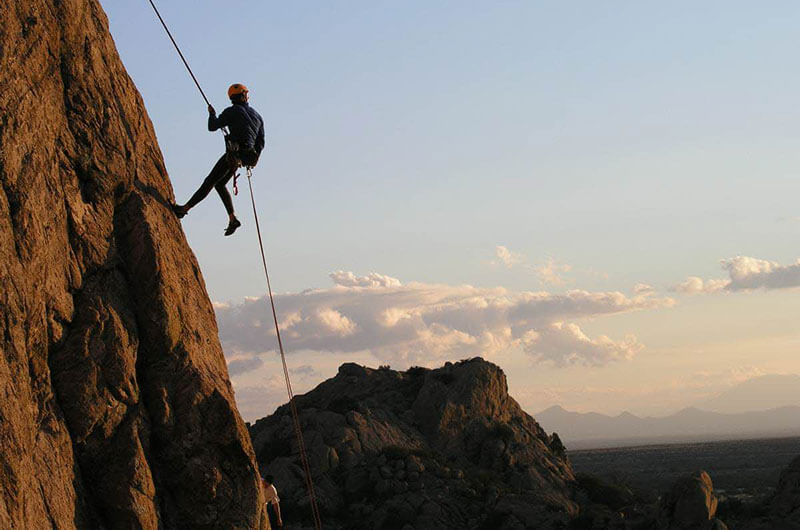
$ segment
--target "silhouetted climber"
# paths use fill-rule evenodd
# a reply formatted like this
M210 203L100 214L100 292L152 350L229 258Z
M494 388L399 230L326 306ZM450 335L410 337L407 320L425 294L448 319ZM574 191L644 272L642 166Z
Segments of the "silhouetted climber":
M282 527L283 523L280 510L279 498L274 483L274 477L268 474L262 478L262 485L264 490L268 516L272 527Z
M224 233L227 236L232 235L242 223L235 217L232 197L225 186L240 166L254 167L265 145L264 126L263 120L259 113L248 104L248 90L244 85L237 83L229 86L228 95L232 104L217 117L215 109L209 104L208 130L212 132L227 126L230 132L226 137L226 153L220 158L199 188L185 205L174 205L173 209L178 218L183 218L189 210L203 200L214 187L217 191L229 216L229 223Z

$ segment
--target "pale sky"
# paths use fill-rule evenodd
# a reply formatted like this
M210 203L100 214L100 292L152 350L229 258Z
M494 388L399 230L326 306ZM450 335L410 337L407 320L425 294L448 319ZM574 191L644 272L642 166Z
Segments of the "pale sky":
M610 2L349 1L345 2L198 2L172 0L158 5L212 102L221 111L229 83L244 82L267 125L267 148L255 173L256 195L296 392L308 391L347 361L404 368L481 355L505 368L513 396L532 414L553 404L580 411L667 414L757 374L800 373L800 106L800 72L795 67L800 6L795 2ZM214 192L182 221L219 314L220 332L242 413L249 421L268 414L286 397L263 302L263 280L246 186L234 202L244 225L233 238L224 238L225 211ZM146 2L103 1L124 64L143 95L179 200L186 201L222 152L221 137L205 131L206 107Z

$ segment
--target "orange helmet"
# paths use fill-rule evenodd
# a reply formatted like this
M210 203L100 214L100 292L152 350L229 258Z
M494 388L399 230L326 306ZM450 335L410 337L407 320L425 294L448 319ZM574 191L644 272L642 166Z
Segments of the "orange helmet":
M232 99L236 96L245 94L249 91L245 85L238 83L233 83L229 88L227 93L229 98Z

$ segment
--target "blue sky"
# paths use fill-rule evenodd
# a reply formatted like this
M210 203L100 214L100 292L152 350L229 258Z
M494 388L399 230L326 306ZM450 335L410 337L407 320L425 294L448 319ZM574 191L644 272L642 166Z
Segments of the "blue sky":
M719 261L743 255L790 268L800 255L799 111L800 75L794 66L800 4L774 1L767 7L745 2L573 2L162 2L158 5L216 108L226 106L225 90L232 81L249 85L252 103L267 121L267 149L256 171L256 189L275 289L290 296L309 288L330 289L333 271L374 272L408 283L564 293L572 289L629 293L637 282L652 285L655 299L673 298L674 304L605 316L582 312L574 317L596 346L598 336L608 335L618 344L633 334L643 345L630 359L589 367L580 363L560 368L531 358L516 341L488 356L517 375L509 379L523 404L535 409L551 404L535 390L544 387L567 407L612 411L637 406L645 413L678 406L687 389L641 398L635 388L667 388L696 374L798 372L797 290L791 281L776 287L696 294L669 291L689 277L728 278ZM185 200L208 172L222 147L220 137L205 132L205 106L146 2L103 2L122 59L145 99L179 200ZM201 264L212 300L236 306L247 296L260 296L262 281L246 194L235 202L245 225L235 238L222 238L226 217L217 196L212 195L182 222ZM317 367L314 373L304 370L306 387L328 376L348 354L365 362L395 360L346 349L331 356L322 349L294 354L293 363ZM238 389L257 394L273 363L268 358L258 371L233 376ZM600 378L617 398L572 399ZM741 376L721 375L694 393L713 392ZM504 265L496 247L504 246L513 258ZM465 353L456 348L430 362ZM541 273L550 264L557 281Z

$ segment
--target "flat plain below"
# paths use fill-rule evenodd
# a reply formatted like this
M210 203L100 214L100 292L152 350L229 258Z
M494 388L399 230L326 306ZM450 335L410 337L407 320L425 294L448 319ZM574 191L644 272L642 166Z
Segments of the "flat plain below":
M665 491L680 477L702 468L709 473L718 494L730 496L757 496L767 494L776 486L781 472L800 452L800 436L785 438L757 439L693 443L682 443L568 451L575 472L595 475L616 482L625 484L640 492L654 494Z

